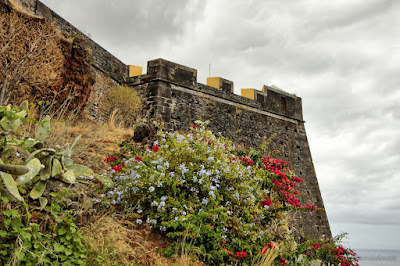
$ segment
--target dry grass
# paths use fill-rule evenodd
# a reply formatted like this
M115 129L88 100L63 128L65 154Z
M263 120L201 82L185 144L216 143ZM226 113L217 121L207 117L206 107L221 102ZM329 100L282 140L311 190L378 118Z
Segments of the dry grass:
M4 105L7 104L9 100L14 99L23 100L33 91L31 87L34 87L37 92L58 84L63 74L64 56L60 46L60 32L54 24L27 14L19 12L14 10L9 13L1 13L0 18L0 104Z
M163 258L155 252L154 241L149 240L150 231L144 227L138 228L130 222L122 219L115 219L109 216L105 215L99 216L96 221L80 229L81 232L87 241L87 247L90 252L87 263L90 265L173 265L173 261L169 259Z
M271 266L276 257L278 257L279 253L279 250L277 244L275 249L268 248L265 252L266 253L261 253L254 258L251 264L251 265L258 266Z
M73 150L73 158L76 163L83 164L91 168L95 171L100 173L109 166L104 163L104 159L113 154L118 154L120 150L119 143L133 136L133 129L125 128L119 128L113 125L113 123L104 123L94 122L87 118L81 118L76 121L52 121L51 126L51 132L47 139L46 145L50 147L59 144L72 144L76 137L81 136L79 141Z
M110 166L104 162L104 159L112 155L119 155L120 151L119 144L123 141L132 138L134 131L132 128L121 128L114 125L112 120L108 122L94 122L88 117L82 116L82 112L78 115L70 112L67 117L61 119L57 114L53 114L53 118L50 124L50 132L45 141L45 147L53 148L57 146L64 146L67 144L71 145L78 136L81 135L80 139L74 147L72 151L72 158L75 163L87 166L97 173L102 173ZM21 137L29 136L34 138L35 134L35 125L31 123L25 123L21 128L17 135ZM38 117L37 111L33 105L30 111L30 118Z

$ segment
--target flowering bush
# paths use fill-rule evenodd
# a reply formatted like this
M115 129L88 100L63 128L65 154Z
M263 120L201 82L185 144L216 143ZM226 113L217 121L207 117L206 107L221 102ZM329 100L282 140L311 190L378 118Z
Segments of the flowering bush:
M203 257L205 262L217 264L226 263L251 263L251 254L265 254L267 249L279 249L272 241L277 243L292 242L283 211L289 208L303 208L296 199L296 182L303 182L300 178L295 178L288 168L288 163L268 156L264 157L253 151L237 149L229 140L215 136L202 126L192 127L191 133L182 133L158 132L158 139L149 150L130 152L118 168L111 170L116 186L100 196L107 207L107 202L117 210L137 214L136 224L146 224L152 228L160 231L175 241L172 245L161 250L165 254L175 252L177 246L189 242L197 247L198 255Z
M356 253L352 249L343 247L341 244L342 239L346 237L347 233L342 233L334 238L333 241L309 240L305 240L300 243L297 247L296 251L291 254L282 255L282 260L290 265L294 264L295 265L299 264L304 265L311 265L312 262L316 262L322 265L332 265L347 266L354 265L358 266L358 258Z

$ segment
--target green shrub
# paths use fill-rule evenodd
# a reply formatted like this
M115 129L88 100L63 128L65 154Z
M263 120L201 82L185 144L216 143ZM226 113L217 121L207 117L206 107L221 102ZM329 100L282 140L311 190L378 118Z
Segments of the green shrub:
M289 231L286 210L293 209L311 211L318 207L307 204L302 207L297 199L296 183L304 181L292 174L287 162L271 157L275 153L265 154L265 144L260 150L234 145L227 139L215 136L211 131L205 129L204 123L197 121L200 126L194 125L190 133L168 132L158 132L158 139L151 148L145 151L136 150L133 146L126 145L130 150L123 160L111 156L107 159L114 167L109 172L113 176L115 187L100 196L97 201L119 213L124 212L130 217L137 217L136 223L145 225L161 232L174 241L171 246L163 248L160 252L166 256L185 250L211 264L239 263L243 265L256 265L272 261L284 265L309 265L320 257L324 257L322 253L309 257L305 254L312 245L308 242L300 245L295 242ZM350 257L349 262L355 262Z
M105 94L103 101L103 108L110 111L116 124L127 126L133 125L134 121L138 117L138 113L141 108L141 99L139 95L133 88L126 86L115 86L108 90Z
M23 203L21 208L14 206L14 208L6 210L0 212L0 217L3 216L3 222L0 226L0 264L9 265L84 265L84 260L86 257L87 251L83 244L84 240L82 236L77 230L77 226L74 221L74 217L70 211L66 211L63 201L64 195L68 191L50 194L54 197L51 204L42 211L36 206ZM3 203L8 203L7 197L1 197ZM43 231L43 226L48 227Z
M238 151L230 141L217 137L203 127L199 127L186 134L178 133L160 132L152 149L139 153L129 155L122 164L117 165L112 169L116 186L102 196L108 198L111 204L126 212L135 212L142 216L136 223L146 223L164 233L178 243L189 242L200 248L200 252L209 263L235 262L245 260L248 254L258 254L268 242L277 240L291 241L283 213L287 208L279 194L274 192L270 178L276 175L254 164L250 158L237 156ZM274 218L279 218L279 223L276 223L276 230L280 230L279 234L273 234L264 226L275 222ZM264 204L262 203L274 195L276 208L271 211L267 209L272 203ZM243 256L235 253L241 251L246 252Z

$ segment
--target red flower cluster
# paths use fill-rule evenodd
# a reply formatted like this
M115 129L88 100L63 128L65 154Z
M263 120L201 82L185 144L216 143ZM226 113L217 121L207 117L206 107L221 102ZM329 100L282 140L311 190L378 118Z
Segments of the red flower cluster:
M157 152L159 152L157 151L161 148L159 146L153 145L152 147L152 151Z
M245 162L249 165L253 165L253 160L252 160L249 158L245 157L242 157L239 159L243 162Z
M341 265L348 265L350 266L349 262L347 261L345 255L344 257L345 253L345 250L343 246L339 245L338 247L333 249L333 250L336 254L337 258L336 259L337 262L341 262Z
M269 199L265 200L261 202L262 207L268 208L272 203L273 202Z
M138 156L134 158L136 160L134 161L141 162L142 160L142 158Z
M272 242L269 242L266 247L266 245L263 246L261 253L266 254L268 250L268 248L273 249L277 248L276 247Z
M120 164L112 168L115 172L120 172L122 170L122 166Z
M319 243L315 243L314 245L313 243L312 249L315 250L319 249L319 248L323 245Z
M241 250L243 251L237 252L235 254L238 260L239 259L243 259L247 257L248 255L245 251Z
M224 251L228 251L228 255L232 255L233 253L232 252L227 250L227 248L224 248Z
M277 170L281 171L282 170L286 170L286 167L290 164L286 161L281 160L276 158L270 157L272 156L262 157L262 162L265 164L265 168L269 170Z
M108 157L107 157L104 161L108 163L115 161L117 158L112 156Z
M346 249L342 246L340 245L334 248L332 248L327 241L326 245L322 245L321 243L317 243L313 244L312 249L315 251L321 248L328 250L333 253L330 255L337 255L333 257L336 258L336 262L341 264L338 265L345 266L349 266L353 265L358 266L358 263L355 263L358 261L356 253L352 250L350 249ZM348 256L351 255L351 257Z
M305 181L304 180L304 179L294 176L292 178L294 182L300 183Z
M283 266L287 266L286 263L286 259L282 257L280 257L280 261L282 265Z
M286 173L290 171L288 162L268 156L261 159L264 164L266 169L272 173L277 175L277 179L272 179L271 181L275 186L278 190L279 194L286 202L295 207L300 208L304 208L312 210L317 209L317 206L307 204L306 206L302 207L298 200L296 196L299 192L294 188L298 186L294 182L299 183L304 182L304 179L294 176L287 176Z
M303 207L310 210L314 210L318 208L318 206L314 205L307 204Z

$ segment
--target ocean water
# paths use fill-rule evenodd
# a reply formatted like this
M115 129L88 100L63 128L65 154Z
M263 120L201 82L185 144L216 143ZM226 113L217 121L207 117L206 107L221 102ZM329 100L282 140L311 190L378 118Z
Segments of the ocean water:
M386 250L364 249L357 249L355 251L360 258L359 261L359 265L362 266L400 266L400 250Z

